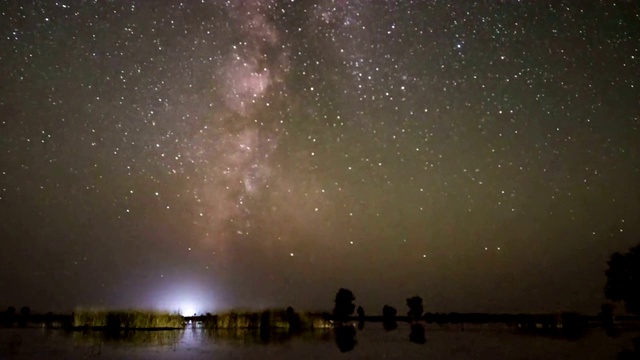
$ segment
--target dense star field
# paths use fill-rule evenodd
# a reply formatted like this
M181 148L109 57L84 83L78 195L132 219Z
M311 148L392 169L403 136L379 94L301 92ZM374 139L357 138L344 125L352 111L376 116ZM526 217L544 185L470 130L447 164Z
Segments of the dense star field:
M521 312L571 309L595 313L603 300L605 262L613 251L623 251L640 241L640 5L635 1L368 1L364 0L92 1L13 1L0 4L0 239L0 307L30 305L35 311L68 310L76 306L153 307L202 312L241 307L289 306L304 309L330 309L338 287L349 287L368 313L378 313L385 303L403 309L406 296L422 295L426 311L466 311Z

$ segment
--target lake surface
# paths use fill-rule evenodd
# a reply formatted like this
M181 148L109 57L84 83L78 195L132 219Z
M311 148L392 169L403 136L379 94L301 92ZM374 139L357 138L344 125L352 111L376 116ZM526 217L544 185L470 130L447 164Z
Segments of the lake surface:
M590 330L578 339L569 340L536 334L525 334L513 329L479 326L462 330L458 327L442 327L427 324L423 339L418 333L410 342L411 329L409 325L400 323L395 330L385 331L379 323L369 323L361 330L351 328L341 333L330 330L291 336L284 334L271 334L267 337L258 333L243 331L212 332L194 328L178 331L131 332L127 334L107 334L99 332L70 332L32 328L22 329L0 329L0 359L215 359L219 360L236 359L422 359L595 359L616 359L622 349L633 349L632 340L640 333L624 333L617 337L608 337L603 330L597 329Z

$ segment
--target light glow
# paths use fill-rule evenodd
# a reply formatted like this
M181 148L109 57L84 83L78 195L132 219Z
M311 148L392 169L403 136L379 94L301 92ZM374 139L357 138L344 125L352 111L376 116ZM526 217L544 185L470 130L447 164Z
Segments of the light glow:
M153 303L156 308L163 311L177 312L183 316L191 316L204 314L207 312L215 311L215 305L217 302L215 296L215 291L204 284L200 284L194 281L187 283L183 282L161 287L153 292Z

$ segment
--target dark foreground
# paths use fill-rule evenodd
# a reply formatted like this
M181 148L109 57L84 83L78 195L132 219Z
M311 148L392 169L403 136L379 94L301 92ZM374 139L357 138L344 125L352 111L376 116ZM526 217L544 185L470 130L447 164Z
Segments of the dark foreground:
M385 331L380 324L367 324L361 331L355 327L321 330L296 334L278 333L263 334L249 331L214 331L188 327L184 330L146 331L134 331L115 333L89 331L85 332L32 328L0 329L0 358L17 359L199 359L262 359L267 358L290 359L333 359L338 357L348 359L573 359L640 359L640 352L633 352L633 339L640 336L638 332L626 332L614 337L607 336L603 329L590 329L579 338L570 340L566 338L527 333L503 327L490 325L477 325L464 327L428 325L421 329L400 322L397 328L391 331Z

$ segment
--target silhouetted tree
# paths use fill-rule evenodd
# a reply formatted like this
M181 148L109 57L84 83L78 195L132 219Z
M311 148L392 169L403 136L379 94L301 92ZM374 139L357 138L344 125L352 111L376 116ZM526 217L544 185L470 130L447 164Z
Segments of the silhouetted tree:
M605 297L615 302L623 301L627 312L635 314L640 314L640 244L630 249L628 253L622 254L617 252L613 254L608 262L609 267L605 273L607 280L605 287Z
M21 318L20 316L19 325L21 327L26 327L30 314L30 307L26 306L23 306L20 310Z
M397 310L394 308L390 306L386 305L384 305L382 313L383 313L383 318L386 320L394 320L396 315L397 315Z
M615 305L609 303L605 303L601 305L601 311L598 315L606 331L606 334L611 337L617 337L619 334L615 326L615 322L614 313Z
M299 314L295 313L295 312L293 308L289 306L286 310L286 318L289 324L289 330L292 331L297 331L301 329L301 320Z
M27 317L29 316L31 311L30 307L26 306L23 306L20 311L20 312L23 317Z
M271 312L267 310L266 310L261 313L260 320L260 331L263 332L270 332L271 328Z
M605 303L601 305L601 312L600 310L599 316L603 322L613 322L614 313L615 305L609 303Z
M53 313L51 312L47 312L44 317L45 326L48 328L51 328L53 324Z
M351 291L347 289L341 288L336 295L335 300L335 306L333 312L334 317L338 320L344 321L354 312L355 308L355 304L352 303L355 301L355 297Z
M8 327L13 326L13 324L15 320L16 309L14 307L10 306L9 306L5 312L1 313L2 325Z
M383 315L383 327L386 331L390 331L395 329L397 328L397 324L395 320L395 318L397 314L397 310L394 308L390 306L386 305L385 304L382 311Z
M407 301L407 305L409 308L409 310L407 314L411 322L412 321L418 321L420 320L424 310L423 311L422 298L418 296L413 296L415 297L408 298Z
M357 310L356 311L358 315L358 330L362 331L364 329L365 321L365 313L363 308L361 307L363 306L358 306Z

